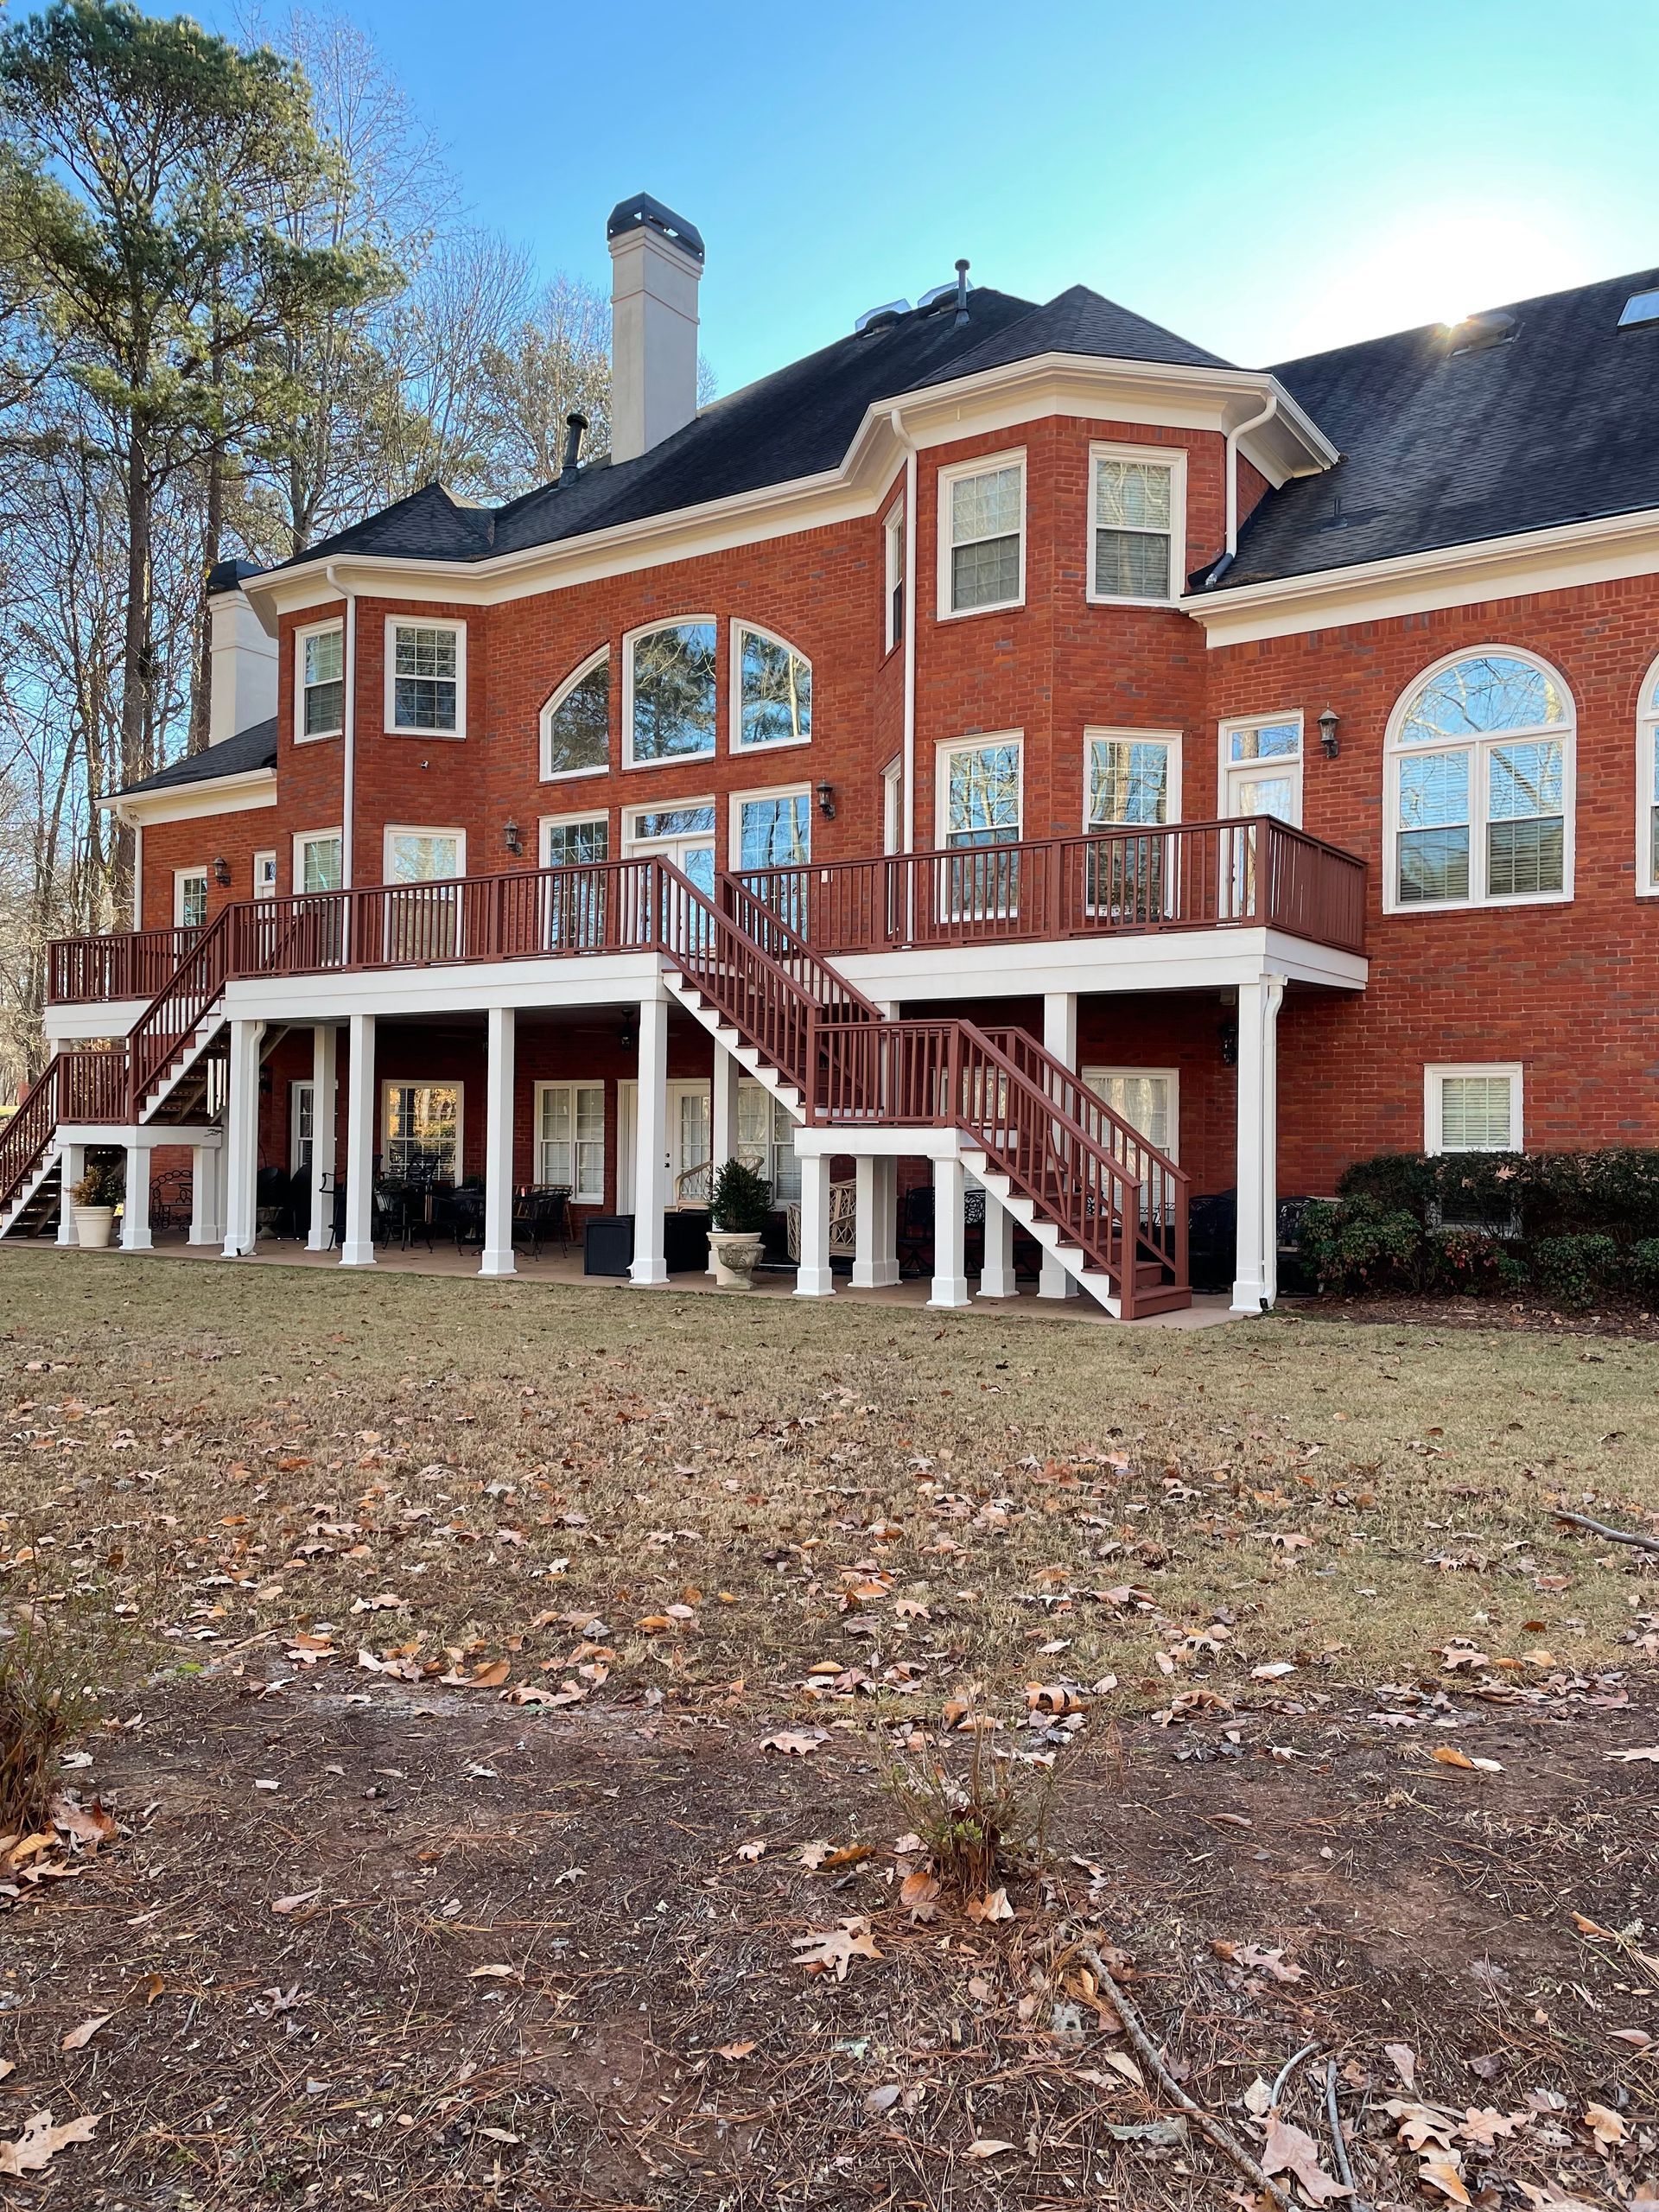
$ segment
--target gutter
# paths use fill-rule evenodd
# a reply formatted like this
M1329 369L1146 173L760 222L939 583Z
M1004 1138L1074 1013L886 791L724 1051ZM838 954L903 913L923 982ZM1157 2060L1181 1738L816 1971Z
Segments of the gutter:
M1226 440L1226 564L1230 565L1236 553L1238 529L1238 445L1243 435L1260 429L1277 415L1280 399L1275 387L1259 412L1230 429Z
M906 856L915 850L916 674L917 613L915 580L918 520L918 454L914 440L904 426L900 407L894 405L888 417L893 434L905 453L905 518L904 637L901 850Z
M345 606L344 636L345 685L342 722L341 889L350 890L353 884L355 771L355 670L357 594L354 588L338 578L334 562L325 565L325 580L341 594Z

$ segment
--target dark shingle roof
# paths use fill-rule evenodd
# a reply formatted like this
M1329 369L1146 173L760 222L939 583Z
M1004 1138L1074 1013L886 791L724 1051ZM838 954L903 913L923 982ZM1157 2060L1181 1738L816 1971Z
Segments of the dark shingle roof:
M1232 364L1078 284L1004 332L988 337L969 353L924 381L936 384L1052 352L1198 367L1230 368Z
M179 788L276 766L277 747L277 721L274 715L196 753L184 755L148 778L125 787L119 796L129 797Z
M1511 304L1515 330L1508 342L1456 355L1442 326L1431 326L1281 365L1274 372L1342 452L1340 463L1319 475L1294 480L1262 501L1248 522L1222 589L1659 505L1659 325L1619 330L1618 317L1629 296L1659 283L1651 270Z

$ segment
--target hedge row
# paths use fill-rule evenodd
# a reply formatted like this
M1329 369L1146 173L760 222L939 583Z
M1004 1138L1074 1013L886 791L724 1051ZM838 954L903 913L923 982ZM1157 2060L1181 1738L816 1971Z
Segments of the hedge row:
M1616 1148L1569 1154L1469 1154L1442 1155L1389 1154L1357 1164L1341 1175L1337 1202L1312 1204L1300 1224L1302 1257L1324 1289L1345 1293L1503 1294L1533 1290L1560 1307L1581 1307L1605 1297L1634 1298L1659 1306L1659 1150Z

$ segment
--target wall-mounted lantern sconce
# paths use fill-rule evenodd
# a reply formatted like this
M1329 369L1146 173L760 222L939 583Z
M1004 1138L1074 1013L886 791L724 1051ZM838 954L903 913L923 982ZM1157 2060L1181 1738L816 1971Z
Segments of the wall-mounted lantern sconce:
M520 855L523 849L519 826L516 819L510 817L505 824L505 843L506 851L512 855Z
M836 817L836 810L834 787L830 781L824 779L817 784L816 791L820 813L827 820L833 820Z
M1217 1033L1221 1062L1224 1066L1232 1067L1236 1065L1238 1055L1238 1025L1236 1020L1230 1017L1224 1019L1218 1027Z
M1333 709L1328 706L1318 718L1321 745L1325 757L1334 760L1339 755L1339 740L1338 735L1339 718Z
M222 856L215 857L213 866L214 880L221 887L228 887L232 880L232 872L228 860Z
M631 1015L624 1015L618 1033L618 1044L620 1050L628 1053L635 1049L637 1042L636 1020Z

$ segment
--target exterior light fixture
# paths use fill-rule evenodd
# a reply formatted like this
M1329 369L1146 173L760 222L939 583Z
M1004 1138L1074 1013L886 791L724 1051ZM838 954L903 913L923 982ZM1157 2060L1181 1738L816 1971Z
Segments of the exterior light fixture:
M523 850L519 825L515 818L509 817L505 826L505 843L506 851L512 855L520 855Z
M1217 1033L1221 1062L1224 1066L1232 1067L1236 1065L1238 1055L1238 1025L1236 1020L1230 1017L1224 1019L1218 1027Z
M1318 718L1321 745L1325 757L1332 760L1338 759L1339 753L1339 740L1338 734L1339 718L1332 709L1328 705Z
M217 856L213 864L214 880L221 887L228 887L232 880L232 873L229 861L222 856Z
M817 785L816 792L820 814L827 820L834 820L836 812L835 790L831 782L826 779Z
M633 1051L637 1044L637 1030L635 1018L631 1014L625 1014L620 1024L617 1039L620 1049L626 1053Z

